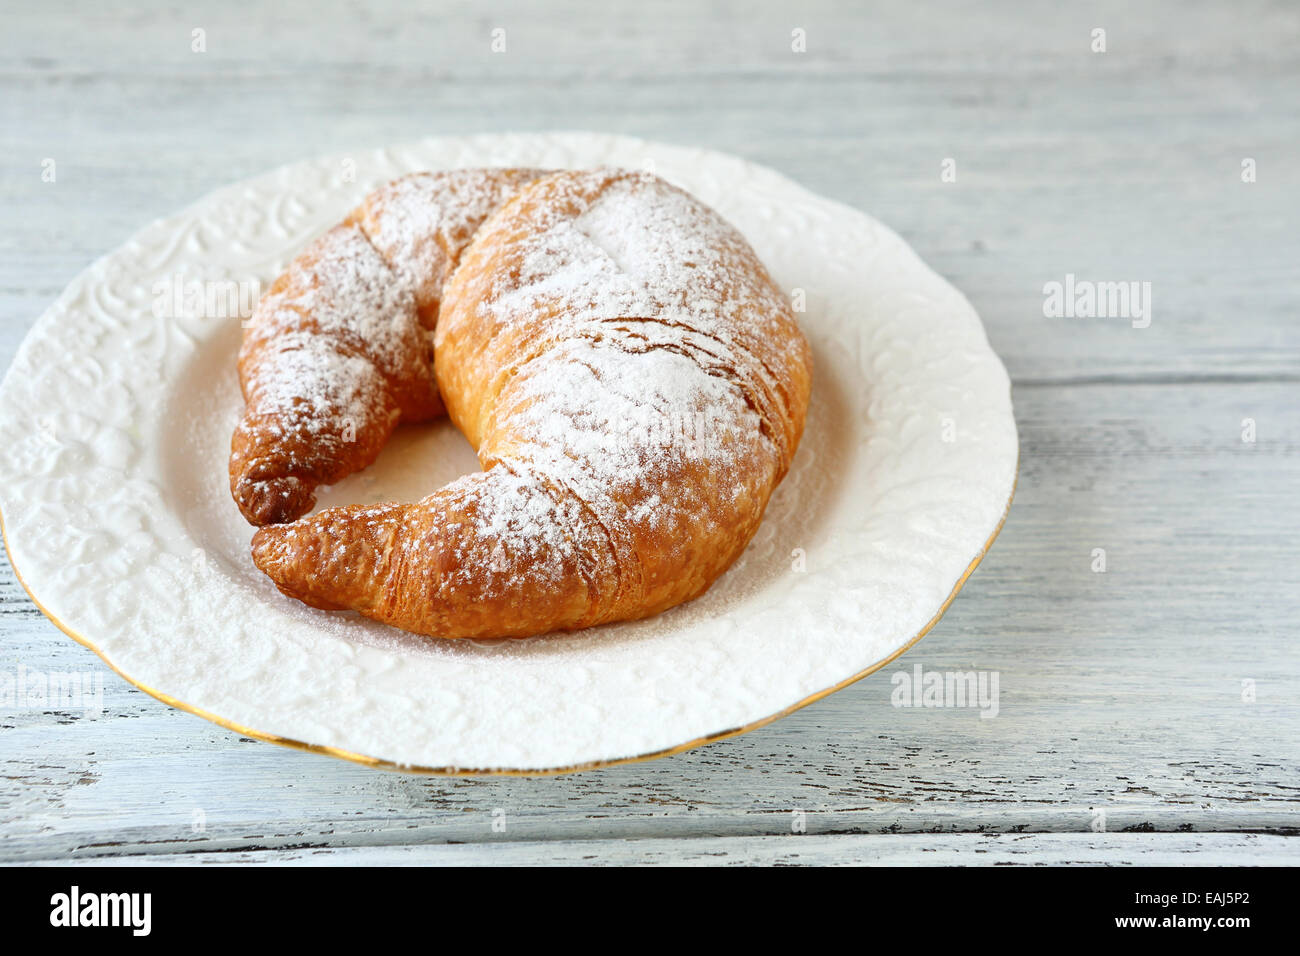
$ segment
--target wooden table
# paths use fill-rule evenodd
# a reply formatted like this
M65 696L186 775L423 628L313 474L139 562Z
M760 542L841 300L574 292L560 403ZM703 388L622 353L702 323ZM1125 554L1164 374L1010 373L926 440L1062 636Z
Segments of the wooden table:
M5 567L0 577L1 669L103 673L103 715L0 707L0 859L11 861L588 862L1297 862L1300 826L1300 308L1300 10L1291 2L893 5L799 4L532 5L443 3L410 13L391 3L210 4L200 13L120 2L13 6L0 41L0 355L6 364L31 324L77 272L142 226L219 186L291 160L440 133L588 128L727 150L775 167L817 191L876 214L973 300L1013 377L1023 453L1019 492L1000 540L940 625L899 663L770 727L669 759L558 778L463 780L400 776L255 742L166 707L127 685L43 618ZM998 672L1001 713L891 707L891 675L913 667ZM1150 327L1121 318L1045 318L1043 285L1066 278L1152 283Z

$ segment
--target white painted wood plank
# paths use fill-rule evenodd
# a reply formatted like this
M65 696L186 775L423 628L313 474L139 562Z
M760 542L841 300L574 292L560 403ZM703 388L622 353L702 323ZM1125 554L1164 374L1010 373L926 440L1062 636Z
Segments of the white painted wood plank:
M10 43L0 51L0 67L16 72L42 73L62 70L92 77L115 71L166 75L195 66L190 30L204 27L208 43L198 68L282 76L317 70L358 69L367 76L394 70L419 70L435 76L467 69L486 77L536 70L586 78L600 74L653 75L746 70L1007 73L1087 69L1091 29L1106 26L1115 68L1175 67L1191 62L1224 68L1291 61L1288 42L1300 36L1300 17L1286 0L1250 0L1229 8L1207 0L1180 4L1152 3L1138 9L1123 0L1100 0L1079 11L1065 6L1026 7L1011 0L991 0L976 6L956 0L938 0L921 9L906 3L860 6L832 0L805 0L801 3L701 4L692 0L661 0L641 7L558 0L541 9L525 0L501 0L486 8L475 0L447 0L435 6L412 5L401 0L369 0L364 6L333 0L288 0L271 9L256 0L238 0L195 7L123 3L110 9L92 0L72 0L54 12L34 5L13 10L6 23L29 44ZM791 30L798 26L808 34L806 59L791 56ZM492 30L507 31L507 49L492 52Z
M944 834L938 835L851 835L824 837L808 835L777 837L528 842L487 842L475 844L150 855L84 861L84 865L191 866L255 865L300 866L731 866L1114 866L1293 866L1300 862L1300 839L1256 834L1027 834L1021 835Z

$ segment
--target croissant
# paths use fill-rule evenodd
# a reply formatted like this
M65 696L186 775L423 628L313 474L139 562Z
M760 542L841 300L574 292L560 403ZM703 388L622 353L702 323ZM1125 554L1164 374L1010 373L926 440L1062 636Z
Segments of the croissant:
M382 187L302 254L261 300L245 333L238 364L247 409L232 438L231 488L242 513L254 525L252 560L286 594L320 609L348 609L411 632L438 637L516 637L649 616L700 595L732 564L755 534L770 496L787 471L802 433L811 387L811 355L787 302L745 240L714 211L687 193L647 173L603 171L478 170L417 174ZM428 420L445 411L476 449L483 471L463 476L418 502L332 508L308 517L316 488L371 464L398 422Z

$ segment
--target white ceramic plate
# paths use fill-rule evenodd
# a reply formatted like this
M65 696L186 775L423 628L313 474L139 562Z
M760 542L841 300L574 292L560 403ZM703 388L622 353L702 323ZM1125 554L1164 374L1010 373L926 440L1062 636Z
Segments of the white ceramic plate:
M812 194L772 171L729 156L606 135L558 134L431 139L406 147L300 163L219 191L171 219L156 222L79 276L30 331L0 389L0 499L11 560L34 599L51 618L135 684L166 701L250 735L381 765L440 772L537 772L576 769L671 752L762 724L881 666L929 629L995 536L1013 493L1018 450L1007 377L969 303L921 262L901 239L866 215ZM222 294L254 279L265 288L307 241L335 222L374 185L412 170L491 165L586 167L601 164L650 169L695 193L738 226L792 297L815 355L814 393L803 444L756 537L741 559L703 598L650 620L516 642L430 642L348 614L315 611L280 595L250 562L250 534L226 485L229 438L241 408L234 363L241 322ZM446 422L402 431L374 466L323 494L321 504L417 498L478 465L466 441Z

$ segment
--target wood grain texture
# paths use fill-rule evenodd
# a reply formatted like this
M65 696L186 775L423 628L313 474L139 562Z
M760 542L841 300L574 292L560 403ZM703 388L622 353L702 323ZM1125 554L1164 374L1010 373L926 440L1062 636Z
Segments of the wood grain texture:
M221 185L297 158L445 133L587 127L727 150L776 167L818 191L877 214L972 299L1013 376L1023 458L1018 498L1000 540L941 624L898 664L768 728L667 760L553 779L461 780L401 777L253 742L162 706L124 683L44 620L5 568L0 575L0 669L103 675L104 713L0 707L0 861L104 858L374 862L706 861L729 862L1139 861L1295 862L1300 818L1300 543L1299 239L1293 217L1300 204L1300 12L1290 3L1101 3L1078 9L1028 10L1016 4L711 5L681 1L650 8L444 4L411 13L391 3L255 5L31 5L8 12L0 52L0 340L0 363L74 274L145 224ZM1042 285L1065 276L1153 283L1151 328L1116 319L1044 319ZM913 667L998 672L1001 713L891 707L891 675ZM1089 30L1107 29L1108 52L1089 52ZM807 834L789 839L793 810L806 813ZM808 53L790 52L793 28L807 30ZM1241 182L1242 158L1257 160L1258 182ZM206 29L207 53L190 52L193 28ZM957 182L940 182L940 163L956 158ZM41 182L42 159L56 159L57 182ZM506 53L489 49L495 27L506 29ZM1106 549L1107 573L1092 572L1094 548ZM1257 441L1241 441L1244 418L1256 421ZM1089 832L1102 809L1109 835Z
M541 861L560 866L628 865L633 866L939 866L1074 865L1097 866L1281 866L1295 861L1292 838L1258 834L1197 834L1065 835L1043 834L1001 835L962 834L954 835L869 835L761 837L530 842L493 842L364 848L329 848L187 854L182 856L146 855L78 861L83 865L195 865L210 866L271 864L289 866L531 866Z

